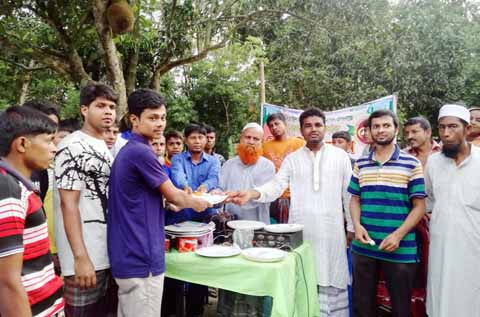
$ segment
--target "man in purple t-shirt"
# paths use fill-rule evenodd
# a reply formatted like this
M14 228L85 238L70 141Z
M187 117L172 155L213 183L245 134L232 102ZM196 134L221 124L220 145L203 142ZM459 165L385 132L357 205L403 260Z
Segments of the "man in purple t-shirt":
M166 124L166 109L164 99L153 90L139 89L132 93L128 99L128 109L132 126L132 133L128 143L120 150L111 169L109 189L107 233L111 271L119 287L119 295L118 316L160 316L165 266L164 255L164 210L162 206L162 196L180 208L192 208L197 211L202 211L211 206L205 201L188 194L176 188L171 182L151 148L150 141L161 136Z

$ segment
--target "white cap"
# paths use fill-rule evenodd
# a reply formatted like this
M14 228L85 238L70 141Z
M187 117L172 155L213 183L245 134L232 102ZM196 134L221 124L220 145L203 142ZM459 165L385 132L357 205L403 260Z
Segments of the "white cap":
M476 111L480 110L480 107L478 106L474 106L472 107L471 107L467 110L471 111L469 112Z
M248 123L243 127L242 132L246 131L245 130L253 128L254 129L259 132L263 134L263 129L258 123L254 122L249 122L251 123Z
M470 124L470 114L469 110L465 107L460 105L451 104L447 104L447 105L442 106L439 112L438 120L439 120L444 117L451 116L456 117L465 121Z

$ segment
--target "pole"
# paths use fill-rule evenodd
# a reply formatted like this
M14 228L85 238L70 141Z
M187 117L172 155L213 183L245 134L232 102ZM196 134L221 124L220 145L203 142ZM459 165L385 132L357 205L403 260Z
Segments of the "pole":
M262 105L266 102L265 91L265 84L264 67L264 63L260 61L259 68L260 85L260 89L261 105Z

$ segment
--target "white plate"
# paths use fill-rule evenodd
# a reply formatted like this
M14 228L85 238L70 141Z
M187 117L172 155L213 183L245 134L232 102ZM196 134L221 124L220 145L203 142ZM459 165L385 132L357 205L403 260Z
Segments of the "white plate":
M205 223L196 222L192 221L187 221L180 223L166 226L164 230L170 233L192 233L207 232L215 228L215 226L213 222L207 224Z
M253 261L260 262L276 262L280 261L286 257L287 252L274 248L267 248L253 247L255 248L250 248L242 250L242 255L246 258Z
M291 233L301 231L303 230L304 226L300 224L271 224L273 225L269 225L265 226L264 230L274 233Z
M199 195L194 195L194 197L197 197L203 199L207 201L211 204L214 205L222 203L228 196L226 195L215 195L207 193L203 193Z
M195 253L201 256L210 257L228 257L237 255L241 253L241 249L237 248L238 247L227 246L217 245L213 245L213 246L201 248L196 250Z
M257 221L241 220L234 220L227 222L227 224L230 228L235 229L248 229L257 230L261 229L265 227L265 223Z
M171 236L178 237L200 237L208 234L211 232L213 232L213 228L212 230L205 231L199 232L201 231L193 232L175 232L165 231L165 233Z

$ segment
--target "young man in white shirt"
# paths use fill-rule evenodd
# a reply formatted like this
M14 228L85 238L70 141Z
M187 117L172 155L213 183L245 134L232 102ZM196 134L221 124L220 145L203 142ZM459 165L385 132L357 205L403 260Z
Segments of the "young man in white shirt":
M102 84L90 84L82 89L80 95L80 111L84 121L83 127L64 138L58 146L58 152L55 159L56 198L55 205L56 220L55 225L58 254L65 282L66 316L106 316L109 311L116 311L115 303L107 304L107 294L112 286L112 280L110 276L107 246L106 225L108 181L113 158L104 140L104 131L115 123L117 96L110 87Z

